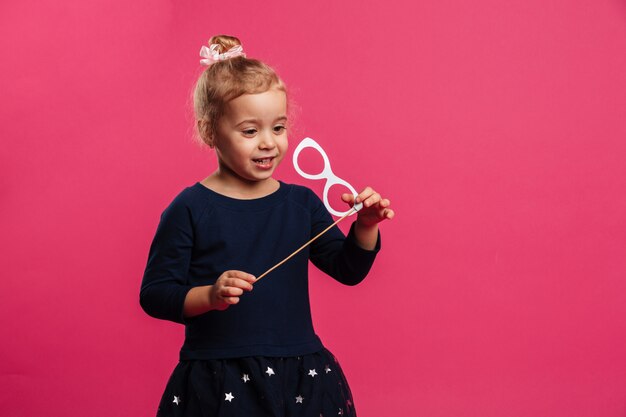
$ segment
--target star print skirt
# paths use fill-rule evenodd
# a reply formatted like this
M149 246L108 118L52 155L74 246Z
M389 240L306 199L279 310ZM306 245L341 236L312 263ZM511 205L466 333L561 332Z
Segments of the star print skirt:
M327 349L315 353L298 357L275 358L261 357L252 357L218 360L180 361L169 380L159 406L157 417L325 417L335 416L355 417L356 415L350 390L343 373L335 358Z

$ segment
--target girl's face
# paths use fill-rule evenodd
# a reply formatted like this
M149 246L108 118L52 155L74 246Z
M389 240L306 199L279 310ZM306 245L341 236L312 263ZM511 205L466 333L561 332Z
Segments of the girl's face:
M274 171L282 160L287 150L288 144L286 128L287 124L287 106L286 95L283 91L273 88L265 92L254 94L245 94L227 103L223 116L219 120L213 140L219 162L220 174L223 178L245 187L256 186L271 179Z

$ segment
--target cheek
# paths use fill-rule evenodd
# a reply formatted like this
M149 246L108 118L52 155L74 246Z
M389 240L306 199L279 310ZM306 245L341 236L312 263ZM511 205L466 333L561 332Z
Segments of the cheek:
M248 141L243 141L234 146L233 147L233 152L236 153L241 156L248 156L253 153L255 152L256 146L252 142Z
M282 151L285 152L288 150L288 139L286 135L285 137L281 139L280 144L281 145L279 145Z

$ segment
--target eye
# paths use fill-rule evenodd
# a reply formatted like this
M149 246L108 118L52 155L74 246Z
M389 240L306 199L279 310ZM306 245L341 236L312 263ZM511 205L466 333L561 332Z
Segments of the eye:
M283 133L286 130L286 126L282 125L278 125L274 127L273 130L275 133L279 134Z
M245 136L250 137L254 136L257 132L257 130L253 128L250 128L242 130L242 134Z

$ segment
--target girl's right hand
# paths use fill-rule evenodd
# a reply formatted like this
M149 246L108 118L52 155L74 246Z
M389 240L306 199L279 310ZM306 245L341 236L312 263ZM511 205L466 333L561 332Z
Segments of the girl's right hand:
M240 296L244 295L244 291L251 291L256 278L252 275L242 271L232 270L222 273L215 283L210 287L209 294L210 310L224 310L230 306L236 304L240 301Z

